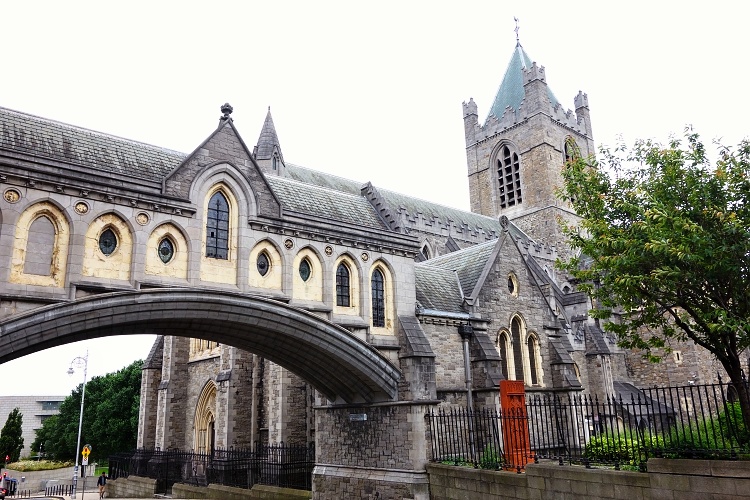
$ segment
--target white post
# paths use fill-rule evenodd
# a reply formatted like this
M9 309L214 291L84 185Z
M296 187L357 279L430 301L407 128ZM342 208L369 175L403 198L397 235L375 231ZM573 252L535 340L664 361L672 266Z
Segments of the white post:
M74 363L78 363L78 367L83 362L84 374L81 399L78 430L77 445L75 457L75 463L73 481L71 493L71 498L76 498L77 482L79 470L79 458L81 438L82 422L84 407L85 392L87 372L88 351L87 349L85 358L78 357L74 358L67 373L72 375L74 371L72 367ZM84 488L85 486L85 479L84 481Z

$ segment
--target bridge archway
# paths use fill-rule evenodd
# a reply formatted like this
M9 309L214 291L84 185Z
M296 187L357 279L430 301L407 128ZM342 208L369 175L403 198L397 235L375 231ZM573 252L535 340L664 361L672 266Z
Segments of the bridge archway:
M397 385L401 375L398 369L376 350L344 329L319 317L275 300L226 292L191 289L151 289L98 295L62 304L46 306L0 322L0 362L6 362L41 350L91 338L121 335L146 334L200 338L230 345L260 355L300 376L334 403L368 403L394 401L397 396Z

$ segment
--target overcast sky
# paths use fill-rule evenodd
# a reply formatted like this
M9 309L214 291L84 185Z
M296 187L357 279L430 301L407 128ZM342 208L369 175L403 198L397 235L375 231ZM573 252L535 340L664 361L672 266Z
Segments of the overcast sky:
M588 94L596 144L613 146L621 135L629 144L638 137L665 140L691 124L709 144L715 138L730 146L747 137L750 114L747 61L749 4L741 1L685 2L668 1L590 2L491 1L269 2L91 2L4 2L0 11L3 44L0 83L0 106L189 153L217 127L221 103L232 103L234 123L250 148L256 142L269 105L286 161L468 210L464 140L461 103L473 97L483 121L515 47L514 17L519 18L521 44L532 59L546 68L547 81L565 108L573 108L573 98L580 89ZM72 358L90 353L89 377L115 371L147 355L153 337L99 340L58 348L0 366L1 394L68 394L83 378L63 376Z

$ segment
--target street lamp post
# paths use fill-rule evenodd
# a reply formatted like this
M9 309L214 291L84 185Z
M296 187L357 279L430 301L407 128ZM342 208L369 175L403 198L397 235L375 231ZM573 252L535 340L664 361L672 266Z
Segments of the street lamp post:
M75 498L76 496L78 472L79 468L79 458L81 439L82 422L83 416L86 381L87 373L88 351L87 349L85 357L77 357L73 359L67 372L69 375L73 375L75 371L73 367L74 365L78 368L83 367L84 373L80 408L78 432L77 443L75 458L75 464L73 480L73 486L71 492L71 498Z

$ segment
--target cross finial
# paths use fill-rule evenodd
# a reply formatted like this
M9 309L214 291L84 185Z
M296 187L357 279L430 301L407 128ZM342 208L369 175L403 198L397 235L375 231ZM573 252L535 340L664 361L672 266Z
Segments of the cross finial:
M519 37L519 19L516 17L514 17L515 24L515 28L514 30L516 34L516 38L517 44L520 44Z

